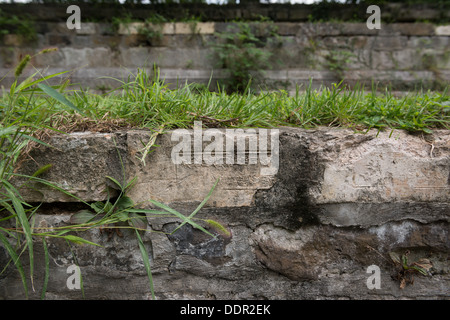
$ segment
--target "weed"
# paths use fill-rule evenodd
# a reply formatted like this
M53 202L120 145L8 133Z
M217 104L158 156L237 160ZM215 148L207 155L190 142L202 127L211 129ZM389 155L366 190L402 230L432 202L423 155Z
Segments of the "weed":
M147 18L142 26L138 28L138 33L146 37L148 41L156 40L160 40L162 38L163 34L163 23L167 22L167 21L163 16L156 14L152 16L148 18Z
M228 92L244 92L252 79L257 81L261 79L265 69L267 69L271 66L271 62L272 53L263 47L267 44L261 38L256 35L253 29L262 25L266 27L264 32L268 35L275 36L272 38L278 41L276 29L272 23L264 22L251 24L244 22L237 22L233 25L228 26L227 31L216 34L220 41L216 42L212 45L217 59L216 67L220 68L224 68L230 72L230 77L223 82Z
M37 34L34 25L30 19L13 15L8 15L4 13L0 9L0 37L7 34L16 34L22 36L25 40L29 42L37 40Z
M344 79L344 74L348 67L347 66L351 59L356 56L352 52L345 50L339 50L337 51L333 50L325 56L326 61L326 65L329 70L334 72L340 81Z
M396 273L396 278L400 283L400 289L404 289L407 283L414 284L414 274L418 273L426 276L429 275L429 271L432 267L431 262L427 259L423 258L411 263L408 260L409 251L407 250L404 254L400 255L394 252L389 252L389 256L396 265L400 267L400 270Z

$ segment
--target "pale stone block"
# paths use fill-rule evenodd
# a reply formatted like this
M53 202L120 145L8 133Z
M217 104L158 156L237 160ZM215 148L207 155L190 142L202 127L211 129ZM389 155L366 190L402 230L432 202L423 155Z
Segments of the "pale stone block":
M450 36L450 25L445 25L447 26L440 26L436 27L435 32L436 35L441 36Z

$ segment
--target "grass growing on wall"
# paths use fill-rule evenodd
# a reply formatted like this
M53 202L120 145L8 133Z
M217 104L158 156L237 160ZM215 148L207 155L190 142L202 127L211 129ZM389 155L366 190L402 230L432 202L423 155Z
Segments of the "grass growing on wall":
M351 89L341 84L336 84L329 88L314 90L311 85L291 95L282 90L274 92L252 92L249 85L242 93L228 93L222 90L211 92L208 87L195 84L181 86L177 89L171 89L161 80L157 71L150 74L141 69L124 80L117 79L118 88L102 95L79 89L70 89L67 81L53 87L47 82L65 73L43 76L39 71L19 82L19 78L32 59L27 55L13 71L15 80L8 90L3 90L0 99L0 223L0 243L7 251L22 280L26 296L29 280L34 291L34 244L38 237L42 242L47 262L49 260L46 239L57 237L73 243L94 244L72 233L110 223L127 221L136 222L136 214L174 215L181 221L208 233L194 220L194 216L209 197L214 187L197 209L188 217L162 204L151 202L162 210L147 211L136 210L125 192L134 180L124 186L116 183L123 192L116 203L94 204L85 203L82 199L76 199L91 208L76 218L77 225L51 230L37 230L34 225L34 217L38 207L30 205L23 200L18 189L10 181L16 175L15 168L20 155L27 150L30 142L46 144L38 139L40 133L49 131L62 132L93 130L98 131L109 131L126 127L156 129L156 135L166 129L193 127L194 120L201 120L204 125L212 127L255 127L296 126L306 128L321 126L349 127L361 131L372 128L385 129L400 129L430 133L437 128L450 129L450 97L447 92L416 92L397 98L388 91L381 93L374 87L367 90L361 87ZM150 266L143 242L135 225L131 223L130 228L135 228L138 242L145 264L154 297ZM44 167L28 178L64 191L39 177L49 167ZM29 267L27 274L20 258L28 255ZM44 298L48 277L48 262L42 295ZM203 220L211 225L218 225L212 220ZM7 266L0 266L0 274L6 270ZM53 49L48 49L37 54L45 54ZM95 220L99 213L102 219Z
M257 127L294 126L308 128L319 126L350 127L362 131L372 128L383 129L402 129L413 132L431 133L433 129L442 128L450 129L450 96L447 90L440 92L423 91L413 92L403 96L395 96L388 90L381 92L377 87L367 88L360 87L350 88L343 84L334 84L329 88L313 89L311 85L304 88L298 88L294 94L290 94L284 90L254 93L248 88L242 93L230 93L220 90L212 92L205 86L194 84L184 85L176 89L169 89L168 85L161 80L157 71L150 74L141 69L124 80L117 79L118 88L105 94L96 94L81 90L66 90L65 96L75 108L64 108L63 104L40 92L30 91L29 95L23 95L32 108L42 107L39 112L31 115L40 118L45 110L47 116L42 119L42 125L67 131L88 130L100 130L105 131L123 127L144 128L187 128L192 127L194 120L200 120L208 127ZM74 109L81 110L82 115ZM5 94L0 100L5 99Z

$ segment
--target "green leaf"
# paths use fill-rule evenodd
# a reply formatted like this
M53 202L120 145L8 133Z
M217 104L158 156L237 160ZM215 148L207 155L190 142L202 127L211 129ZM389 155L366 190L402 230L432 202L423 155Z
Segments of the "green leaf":
M2 128L0 130L0 137L5 137L9 135L13 134L20 128L17 126L8 126L10 127Z
M412 263L411 267L416 270L425 275L428 275L429 270L432 268L432 263L427 259L423 258L419 260L413 263Z
M214 220L208 219L204 221L212 226L215 229L220 233L226 236L231 236L231 232L228 229L218 222Z
M105 210L105 206L106 206L103 202L99 201L96 202L91 204L90 206L97 214L105 211L109 211L110 210Z
M5 248L8 252L10 256L16 267L16 268L20 275L24 289L25 293L25 297L28 298L28 290L25 273L24 271L18 255L5 236L0 232L0 240L3 244ZM0 230L5 231L7 231L6 230L0 227Z
M41 167L36 171L32 174L32 177L36 177L41 175L50 170L52 166L52 164L48 164L46 165L45 165Z
M428 272L424 269L418 266L414 265L413 265L409 267L417 271L426 276L427 274L428 276Z
M97 216L90 211L88 210L81 210L71 216L70 219L70 223L78 225L79 224L83 224L87 223L91 221Z
M119 211L115 213L115 218L116 218L120 219L118 220L123 222L129 220L128 212L124 210L123 211Z
M400 254L398 254L394 252L389 252L389 255L393 262L394 262L400 265L403 263L401 263L401 259L399 255Z
M159 215L166 215L170 214L169 212L165 211L156 210L150 209L127 209L128 212L147 214L154 215L152 214Z
M215 238L215 236L196 223L177 211L165 205L154 200L149 200L150 202L163 209L174 215L179 218L183 221L183 224L188 223L193 226L193 227L198 229ZM178 226L172 233L176 231L176 230L180 228Z
M42 83L38 83L38 87L50 96L64 105L70 108L83 115L85 115L81 111L60 93L54 89Z
M45 258L44 264L45 270L44 281L41 296L41 300L45 299L45 295L47 288L49 276L49 255L47 245L45 239L45 237L42 238L42 239L44 251L44 260Z
M421 128L424 132L428 134L432 134L433 132L431 129L424 127L422 128Z
M133 186L136 182L137 180L137 176L136 176L129 182L128 182L124 189L124 191L128 190L133 187Z
M178 229L182 227L185 223L189 222L189 224L191 220L197 213L206 203L209 199L216 186L219 181L219 179L217 179L213 186L206 197L205 198L194 211L190 214L188 218L179 225L174 231L174 232Z
M16 214L20 224L21 225L25 235L26 243L28 247L30 267L30 276L32 288L34 288L33 283L34 261L33 241L32 237L32 233L30 225L24 209L21 202L16 195L16 194L11 191L9 187L5 185L5 188L8 193L14 208Z
M121 210L123 210L134 206L134 202L133 201L130 197L126 196L125 196L120 197L120 198L116 204L116 207Z
M401 256L402 264L402 265L404 269L408 269L408 261L407 256L408 255L404 254Z
M152 275L148 254L141 237L138 230L136 228L136 235L137 237L140 250L144 265L147 272L152 298L154 301L155 299L154 288L153 284Z
M106 176L106 178L107 178L113 182L114 184L118 186L119 190L122 190L120 191L124 192L124 189L121 183L120 183L114 178L110 176Z
M38 71L32 75L21 83L16 89L19 91L22 91L27 88L35 84L37 84L48 79L61 75L68 72L69 71L65 71L53 74L43 77L40 78L34 81L30 82L34 76L40 72Z
M97 246L101 247L101 245L95 243L82 238L77 236L71 235L62 236L62 238L63 238L74 243L79 244L88 244Z
M135 228L140 229L146 229L147 225L147 221L146 216L143 216L135 212L129 212L129 224Z

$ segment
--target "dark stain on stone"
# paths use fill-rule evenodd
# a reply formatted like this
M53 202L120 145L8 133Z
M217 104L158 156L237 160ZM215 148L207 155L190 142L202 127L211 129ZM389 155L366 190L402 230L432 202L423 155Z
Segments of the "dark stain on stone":
M319 209L311 203L308 193L311 187L316 186L323 177L324 165L320 163L318 156L309 149L309 141L305 138L297 134L288 132L280 133L280 157L279 168L274 186L268 190L259 190L255 197L255 206L261 210L269 209L275 214L283 215L286 220L284 227L293 230L297 229L304 225L319 224L319 220L317 216Z

